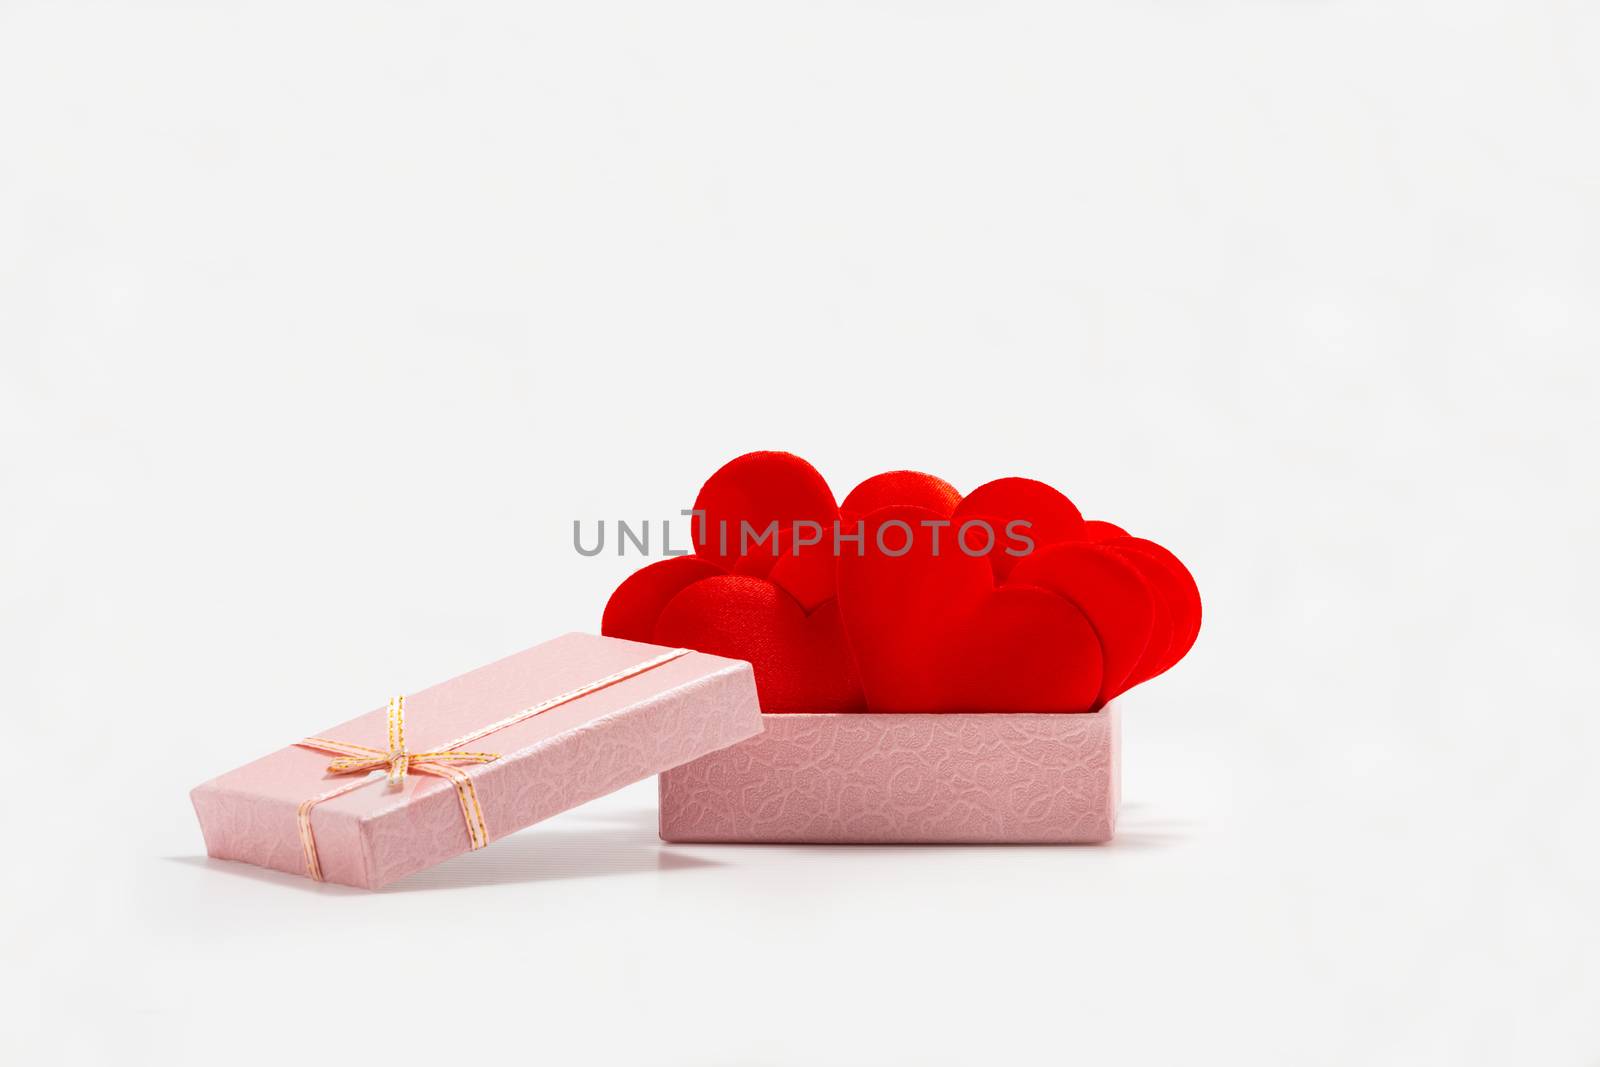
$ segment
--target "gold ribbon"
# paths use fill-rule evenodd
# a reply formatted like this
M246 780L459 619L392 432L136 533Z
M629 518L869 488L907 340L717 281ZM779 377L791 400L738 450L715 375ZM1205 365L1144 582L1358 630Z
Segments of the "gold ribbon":
M387 769L386 780L391 790L400 789L411 772L449 780L455 787L468 832L470 849L477 850L490 843L481 804L471 777L459 764L480 765L500 759L499 754L463 750L462 746L581 697L680 658L691 650L680 647L526 708L429 751L411 754L405 746L404 696L395 696L387 706L388 746L386 750L320 737L304 738L295 745L340 756L328 765L329 774L341 776ZM320 882L323 878L311 822L311 811L320 803L355 790L377 779L364 777L311 797L299 806L297 820L309 876Z

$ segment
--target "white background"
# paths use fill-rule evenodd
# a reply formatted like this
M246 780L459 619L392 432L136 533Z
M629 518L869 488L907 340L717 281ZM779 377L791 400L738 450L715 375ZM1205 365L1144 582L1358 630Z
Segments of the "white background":
M0 479L4 1049L18 1062L646 1063L1589 1064L1600 1062L1600 742L1595 674L1600 228L1600 11L1578 3L1221 2L708 4L0 3ZM1053 481L1085 510L1167 543L1193 567L1206 601L1206 627L1188 661L1126 698L1126 810L1114 845L1081 849L685 848L655 840L653 785L637 786L373 896L206 861L186 793L194 784L324 725L569 629L596 628L605 596L638 561L574 554L572 519L671 517L721 461L755 447L803 453L843 492L876 470L918 466L964 488L1013 472Z

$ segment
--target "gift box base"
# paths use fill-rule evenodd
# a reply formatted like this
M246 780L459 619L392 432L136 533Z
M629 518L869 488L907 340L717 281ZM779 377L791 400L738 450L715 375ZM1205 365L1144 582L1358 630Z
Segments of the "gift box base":
M1119 732L1115 704L1090 714L768 714L760 735L660 774L660 837L677 843L954 844L1092 844L1112 840L1119 798Z

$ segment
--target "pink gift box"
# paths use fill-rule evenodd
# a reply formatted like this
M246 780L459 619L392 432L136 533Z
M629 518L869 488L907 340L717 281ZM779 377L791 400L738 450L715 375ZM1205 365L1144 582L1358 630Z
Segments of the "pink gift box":
M492 732L462 747L497 754L492 762L459 765L480 810L483 842L493 841L553 815L757 734L763 728L749 663L690 652ZM464 793L451 781L412 771L396 792L378 771L351 791L315 804L307 814L321 875L325 880L372 889L467 851L474 845ZM630 670L668 651L656 646L574 632L404 698L406 751L419 754L596 681ZM195 788L191 794L209 855L297 874L310 873L300 814L306 800L352 780L329 774L330 753L291 745ZM381 708L318 734L319 739L387 750L387 711Z
M660 777L660 837L670 842L808 843L1015 843L1088 844L1109 841L1114 834L1119 794L1119 728L1114 704L1088 714L769 714L761 734L663 773Z

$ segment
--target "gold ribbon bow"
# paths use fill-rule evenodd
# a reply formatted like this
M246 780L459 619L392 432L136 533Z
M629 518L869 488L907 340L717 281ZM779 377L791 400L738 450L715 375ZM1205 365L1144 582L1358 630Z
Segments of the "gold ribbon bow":
M500 759L499 754L461 750L464 745L566 703L684 656L691 650L680 647L517 712L430 751L410 754L405 745L404 696L396 696L388 703L388 750L320 737L305 738L296 745L339 756L326 768L331 775L344 776L385 769L389 789L401 789L409 772L446 779L455 786L468 832L470 848L475 851L489 844L489 836L476 789L466 770L453 764L482 765ZM298 806L297 819L309 876L320 882L323 878L311 824L312 809L320 803L362 787L375 779L363 777L310 798Z
M408 753L405 746L404 727L404 695L391 698L388 709L389 748L387 752L363 746L321 738L309 738L302 741L302 745L334 753L344 753L344 757L329 764L328 772L337 775L360 773L387 767L389 789L401 788L409 771L450 777L440 772L450 770L449 763L487 763L499 758L498 754L444 750L419 753Z
M356 744L318 737L304 738L298 745L341 756L329 764L327 770L334 775L360 774L386 768L388 788L395 791L403 786L408 773L413 772L444 778L455 786L469 834L471 850L480 849L489 842L481 806L472 780L460 768L450 765L458 763L478 764L491 762L499 758L498 754L461 751L454 747L419 753L409 753L406 748L404 726L404 696L396 696L389 702L387 716L389 746L387 751ZM310 828L310 811L316 804L362 785L364 780L311 799L301 805L298 816L309 872L314 879L321 880L320 866Z

